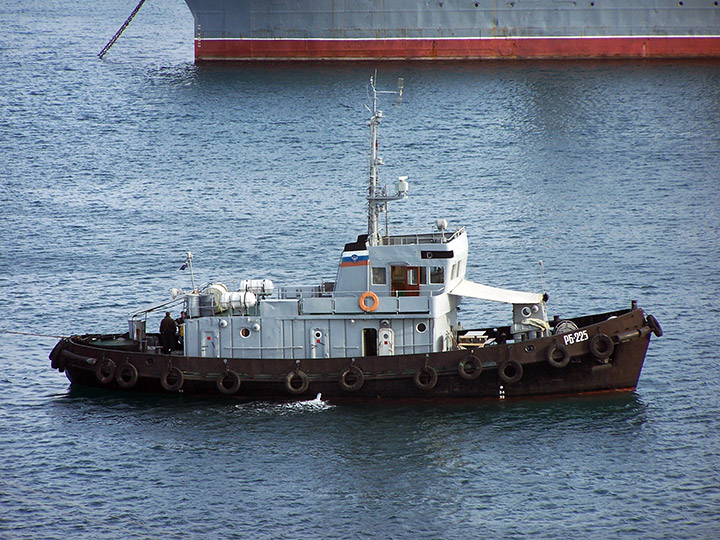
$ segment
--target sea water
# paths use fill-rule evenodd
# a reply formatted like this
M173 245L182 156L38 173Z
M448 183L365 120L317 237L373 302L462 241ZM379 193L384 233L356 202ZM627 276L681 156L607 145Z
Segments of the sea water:
M0 5L0 292L0 538L716 538L720 533L720 334L720 64L713 62L520 62L267 65L193 65L191 15L182 0L149 1L103 60L96 56L136 3L7 1ZM661 322L666 335L652 340L637 391L622 395L450 405L384 403L335 407L318 398L302 404L252 403L71 388L65 376L51 369L48 355L59 335L126 331L126 318L135 308L169 298L169 288L190 286L189 272L179 270L187 251L194 252L194 279L237 285L242 278L269 278L279 285L332 281L343 245L366 230L365 194L368 171L368 80L377 68L379 88L393 91L404 77L404 96L382 95L381 182L393 185L397 176L409 175L410 199L390 205L390 233L430 232L437 217L467 228L471 250L467 278L490 285L550 293L549 315L570 316L629 307L632 299ZM464 326L508 324L508 307L465 301L460 315Z

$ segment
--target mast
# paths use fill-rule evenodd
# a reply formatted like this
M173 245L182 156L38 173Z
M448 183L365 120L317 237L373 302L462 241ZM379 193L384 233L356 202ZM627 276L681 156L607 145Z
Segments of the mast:
M379 228L378 221L380 209L376 199L379 178L378 169L378 132L382 115L382 111L377 111L377 93L374 82L374 78L371 75L370 84L373 93L372 98L372 116L369 122L371 143L370 154L370 180L368 195L368 237L371 245L377 245L379 242Z
M379 188L379 165L383 164L382 158L378 156L378 136L379 128L383 115L382 111L377 109L377 96L381 93L402 95L402 79L398 79L400 92L390 91L377 91L375 84L377 72L370 79L370 87L372 91L372 109L366 106L372 115L369 123L371 139L370 158L370 172L368 194L368 243L373 246L381 244L381 238L379 226L379 213L387 211L387 202L407 198L407 176L400 177L395 187L397 192L395 195L387 195L387 187Z

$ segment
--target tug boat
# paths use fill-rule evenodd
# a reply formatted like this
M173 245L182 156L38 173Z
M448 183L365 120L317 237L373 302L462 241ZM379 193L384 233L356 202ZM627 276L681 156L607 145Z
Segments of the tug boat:
M218 282L195 287L191 252L185 258L192 277L192 291L172 290L171 299L131 314L126 333L74 335L60 339L49 356L53 368L65 373L71 383L113 389L224 396L250 400L309 400L320 394L329 401L417 399L421 400L492 399L635 390L652 334L663 335L657 320L630 301L630 308L576 317L547 317L547 293L512 291L467 281L468 239L464 227L449 231L447 221L438 219L434 231L415 234L391 235L379 225L382 213L387 216L388 204L408 197L408 177L400 177L392 190L379 185L378 131L383 115L377 107L378 92L374 76L370 80L372 107L368 106L371 141L367 231L343 247L335 281L313 286L276 287L269 279L243 279L235 291ZM466 298L505 303L512 309L512 322L506 326L464 328L458 321L459 304ZM148 315L174 307L184 310L181 344L147 331Z

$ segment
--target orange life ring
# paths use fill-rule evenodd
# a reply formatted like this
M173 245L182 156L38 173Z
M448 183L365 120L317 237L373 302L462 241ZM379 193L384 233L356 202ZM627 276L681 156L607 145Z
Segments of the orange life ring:
M359 305L362 310L366 312L373 312L378 308L379 304L379 298L375 293L370 291L366 291L360 296L359 301ZM372 304L368 306L364 303L367 298L369 298L372 300Z

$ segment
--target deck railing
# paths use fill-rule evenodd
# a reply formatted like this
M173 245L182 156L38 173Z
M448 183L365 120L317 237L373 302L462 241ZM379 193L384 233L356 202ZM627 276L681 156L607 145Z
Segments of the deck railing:
M388 237L382 237L381 240L382 245L405 245L428 244L439 244L448 243L463 234L466 228L462 227L461 228L452 233L448 232L426 233L407 235L400 235Z

